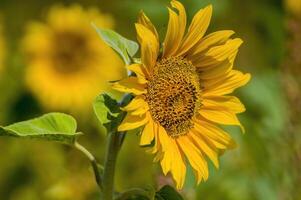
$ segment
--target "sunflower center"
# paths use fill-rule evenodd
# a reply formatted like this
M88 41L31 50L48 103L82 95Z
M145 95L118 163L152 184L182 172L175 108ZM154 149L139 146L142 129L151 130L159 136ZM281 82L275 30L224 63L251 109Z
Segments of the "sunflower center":
M170 57L158 61L155 66L153 75L148 85L148 92L146 98L150 108L152 118L162 126L164 127L170 137L176 137L187 134L187 133L193 126L192 118L197 114L201 104L200 96L201 92L199 80L195 67L187 59L180 57Z
M83 34L65 31L67 32L62 32L55 34L54 38L55 42L55 51L53 55L54 56L55 68L58 72L69 74L70 73L74 73L79 71L83 69L86 65L87 55L89 55L87 44L87 40L84 34Z

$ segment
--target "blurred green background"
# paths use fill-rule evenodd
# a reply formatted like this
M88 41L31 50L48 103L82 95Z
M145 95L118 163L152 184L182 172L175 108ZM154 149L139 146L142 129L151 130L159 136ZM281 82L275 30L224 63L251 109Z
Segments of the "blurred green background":
M183 0L190 20L197 10L209 4L213 4L213 17L208 32L226 29L234 30L237 36L244 40L236 61L236 68L252 74L252 80L245 88L238 90L237 94L245 104L247 111L239 116L246 128L246 134L242 135L237 128L227 128L238 143L238 148L227 152L221 158L220 171L210 165L210 176L208 181L195 187L192 171L188 173L185 187L182 192L186 199L261 200L272 200L279 199L296 200L301 199L300 143L299 104L300 74L301 69L300 54L300 43L301 25L299 0L289 0L285 2L278 0ZM166 7L170 1L164 0L67 0L63 1L47 0L42 1L34 0L0 0L0 27L1 32L0 53L0 124L4 125L34 117L50 111L61 111L41 105L38 99L25 83L27 56L22 49L22 39L26 33L26 28L31 21L45 22L49 11L53 5L69 6L76 4L82 6L83 10L93 8L111 16L115 22L115 31L135 41L134 25L138 12L142 9L150 17L162 36L166 31L168 16ZM9 138L0 138L0 200L90 200L97 199L98 190L94 183L94 177L88 161L77 151L63 145L37 141L17 140ZM139 138L135 135L128 135L118 160L116 180L116 189L120 191L132 187L159 187L165 183L171 183L170 178L163 178L158 164L152 163L152 156L147 154L138 145ZM103 161L104 148L106 140L103 128L99 126L91 110L91 104L81 111L73 112L67 109L63 111L72 113L79 122L79 129L86 133L80 140L96 156L99 161ZM294 66L295 70L287 70ZM297 112L292 114L291 109Z

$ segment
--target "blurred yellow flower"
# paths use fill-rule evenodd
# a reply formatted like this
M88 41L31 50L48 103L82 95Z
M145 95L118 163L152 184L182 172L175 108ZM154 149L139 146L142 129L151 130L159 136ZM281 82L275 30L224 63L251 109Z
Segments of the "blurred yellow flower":
M113 84L113 88L122 92L132 93L135 97L124 109L128 114L119 127L118 131L125 131L143 126L140 144L144 146L151 146L150 152L156 153L155 161L160 161L164 174L171 173L178 189L182 188L185 180L186 168L186 160L190 163L195 173L198 182L208 179L208 166L206 156L210 159L218 169L219 164L218 157L219 151L235 147L235 143L229 135L217 125L238 125L243 129L236 115L245 111L244 105L234 96L227 96L236 89L246 84L250 79L250 74L244 74L239 71L233 70L234 60L238 52L238 48L243 43L240 38L233 39L229 37L235 33L229 30L215 32L203 37L209 25L212 13L212 5L197 12L192 21L186 34L186 10L180 2L173 0L169 9L169 23L161 54L158 34L151 21L141 12L136 27L138 40L141 46L141 56L142 64L134 64L126 67L135 73L135 77L129 77Z
M297 16L301 16L301 0L286 0L285 3L288 10L288 11Z
M96 32L91 25L91 21L101 28L113 28L113 20L110 16L102 14L95 8L84 10L78 5L74 5L70 7L55 6L51 8L48 14L46 23L42 23L36 22L29 24L26 36L24 37L23 48L27 56L26 81L29 88L38 99L42 105L49 109L55 109L75 111L81 111L86 110L98 93L108 89L108 81L121 79L125 72L122 62L111 49L100 40Z

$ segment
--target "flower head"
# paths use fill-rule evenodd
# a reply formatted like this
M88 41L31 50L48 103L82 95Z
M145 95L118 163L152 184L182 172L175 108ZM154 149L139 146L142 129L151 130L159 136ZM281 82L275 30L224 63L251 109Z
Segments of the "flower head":
M245 111L243 104L234 96L229 96L234 90L246 84L250 79L250 75L233 70L234 61L239 47L242 43L241 39L230 39L234 31L220 31L204 36L209 24L212 12L212 5L198 11L186 32L186 11L180 2L173 0L169 9L169 20L167 32L163 44L163 51L159 52L160 46L158 34L151 21L141 12L136 27L138 40L141 46L141 64L134 64L127 67L137 75L119 81L113 85L116 90L131 93L136 97L123 109L129 112L117 130L124 131L144 126L141 136L141 145L150 147L150 152L155 153L155 160L161 163L164 174L171 173L178 189L182 188L185 180L187 161L192 166L198 182L208 179L208 157L217 168L219 164L218 159L219 151L235 147L235 143L229 135L217 125L238 125L243 129L236 115Z
M29 24L27 33L24 39L23 47L25 52L28 56L28 61L26 71L26 82L29 88L40 101L45 108L52 109L58 109L72 111L85 111L96 95L105 90L109 89L108 81L113 80L120 80L125 72L121 61L110 48L101 41L91 26L92 22L103 28L113 28L113 20L110 16L99 13L99 11L93 8L84 10L78 5L74 5L69 7L55 6L51 8L48 14L46 23L41 23L37 22Z

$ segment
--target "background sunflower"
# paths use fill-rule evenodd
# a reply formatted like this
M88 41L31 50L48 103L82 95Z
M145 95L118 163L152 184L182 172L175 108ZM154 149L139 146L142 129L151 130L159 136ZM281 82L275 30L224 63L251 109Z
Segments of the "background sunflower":
M114 24L112 17L101 13L95 8L90 8L85 10L79 5L73 5L68 7L56 6L50 8L45 23L35 22L29 24L27 28L27 32L23 42L23 47L28 59L25 79L28 86L41 103L42 105L51 110L67 110L72 112L89 110L91 103L97 94L108 89L108 82L120 79L124 72L121 61L114 52L101 41L91 26L92 21L98 26L104 28L113 28Z

